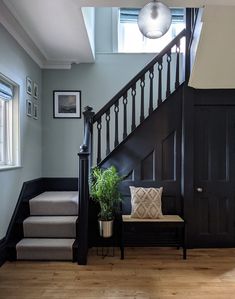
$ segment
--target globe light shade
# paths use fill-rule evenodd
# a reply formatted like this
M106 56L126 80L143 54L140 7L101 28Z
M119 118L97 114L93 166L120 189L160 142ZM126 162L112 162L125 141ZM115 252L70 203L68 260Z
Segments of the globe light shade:
M138 18L138 25L139 29L144 36L151 39L154 39L162 37L169 29L171 25L172 18L170 9L164 4L160 2L156 1L154 1L145 5L140 11Z

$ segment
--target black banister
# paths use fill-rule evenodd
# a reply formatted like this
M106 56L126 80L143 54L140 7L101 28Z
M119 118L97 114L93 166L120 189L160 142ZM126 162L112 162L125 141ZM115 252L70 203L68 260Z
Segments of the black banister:
M80 152L78 153L79 159L79 199L78 222L77 238L78 240L78 258L77 260L78 264L83 265L87 264L88 242L88 234L89 200L89 174L92 162L92 131L93 123L92 119L94 115L91 107L86 107L84 113L83 112L84 118L84 136L83 143L80 147Z
M150 71L153 66L166 54L175 46L178 40L185 36L186 30L184 29L157 55L131 80L118 92L115 96L94 115L93 121L94 123L102 117L102 115L106 113L106 111L118 101L133 85L134 84L144 76L146 72Z
M197 15L190 9L186 9L186 15L187 25L189 28L183 30L131 80L105 105L95 115L91 107L86 107L84 113L84 134L83 143L78 154L79 158L79 209L78 213L79 217L77 234L78 246L78 264L87 264L88 242L89 199L89 175L92 164L93 150L93 128L96 133L94 140L96 149L96 161L98 165L103 159L103 152L106 152L106 157L110 154L113 149L119 146L121 142L141 124L153 111L158 106L175 90L177 89L182 82L184 76L181 76L184 68L186 72L185 76L187 81L189 75L190 69L189 65L190 59L188 48L191 44L190 39L195 28L193 23L190 24L193 15L194 22ZM181 61L181 39L185 37L186 41L186 59ZM175 48L176 59L172 59L172 54ZM186 64L181 68L181 62ZM175 74L170 73L175 70Z

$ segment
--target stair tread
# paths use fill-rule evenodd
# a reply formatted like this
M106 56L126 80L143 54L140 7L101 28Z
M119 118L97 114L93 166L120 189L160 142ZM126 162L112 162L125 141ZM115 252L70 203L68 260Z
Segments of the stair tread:
M31 216L27 218L22 222L25 224L57 224L57 223L61 224L72 223L76 223L76 222L78 218L77 216Z
M30 198L30 202L52 202L68 202L66 201L78 202L78 192L76 191L46 191L48 192L44 192L37 196L31 199Z
M55 216L60 215L78 215L78 192L74 191L49 191L41 194L33 198L29 201L30 211L30 215L40 215L44 216L55 215Z
M49 238L23 238L23 239L19 241L16 245L16 249L18 250L22 248L44 248L42 247L49 248L72 248L73 244L75 241L75 239L74 238L68 239L63 239L55 238L57 239Z

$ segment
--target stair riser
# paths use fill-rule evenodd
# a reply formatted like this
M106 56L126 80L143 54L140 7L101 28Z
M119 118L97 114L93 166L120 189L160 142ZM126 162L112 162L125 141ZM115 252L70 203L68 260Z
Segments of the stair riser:
M49 224L51 225L43 224L27 223L23 223L24 237L29 238L75 238L76 236L76 223L70 223L64 224L66 223L58 224Z
M78 209L76 204L72 202L63 204L64 203L59 203L55 204L50 202L42 202L44 203L36 202L30 202L30 215L33 216L64 216L62 215L69 216L74 216L78 215Z
M54 250L50 249L41 248L33 249L28 250L27 248L23 248L21 249L17 249L17 260L65 260L72 261L73 259L73 253L72 249L55 248Z

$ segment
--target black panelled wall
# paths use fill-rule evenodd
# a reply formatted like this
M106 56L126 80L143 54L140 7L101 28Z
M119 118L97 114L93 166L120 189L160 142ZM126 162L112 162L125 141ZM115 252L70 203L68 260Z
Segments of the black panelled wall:
M182 107L182 100L183 86L181 86L155 111L128 137L126 141L116 148L109 158L104 162L102 166L107 167L110 165L115 165L123 175L127 176L121 186L121 192L124 198L123 209L123 214L129 214L131 209L129 186L159 187L163 186L164 190L163 199L163 210L165 214L182 214L183 208L181 193L181 157ZM174 238L176 231L160 231L156 234L152 234L145 230L145 224L143 224L143 234L139 235L130 234L129 245L142 245L144 246L162 243L170 238Z
M130 197L129 186L159 187L163 186L164 190L163 199L163 212L169 214L179 214L183 215L188 225L188 247L218 247L234 246L235 200L235 90L196 90L182 86L149 117L118 147L103 161L102 166L115 165L123 175L128 175L121 187L124 200L123 207L123 213L130 213ZM140 236L135 239L130 239L130 245L151 245L157 242L157 236L151 237L146 233L146 239L143 234L143 241L137 242Z
M235 222L235 90L199 90L187 89L184 101L184 144L184 188L183 188L185 207L185 216L188 222L189 232L188 236L191 247L226 247L235 246L234 224Z

